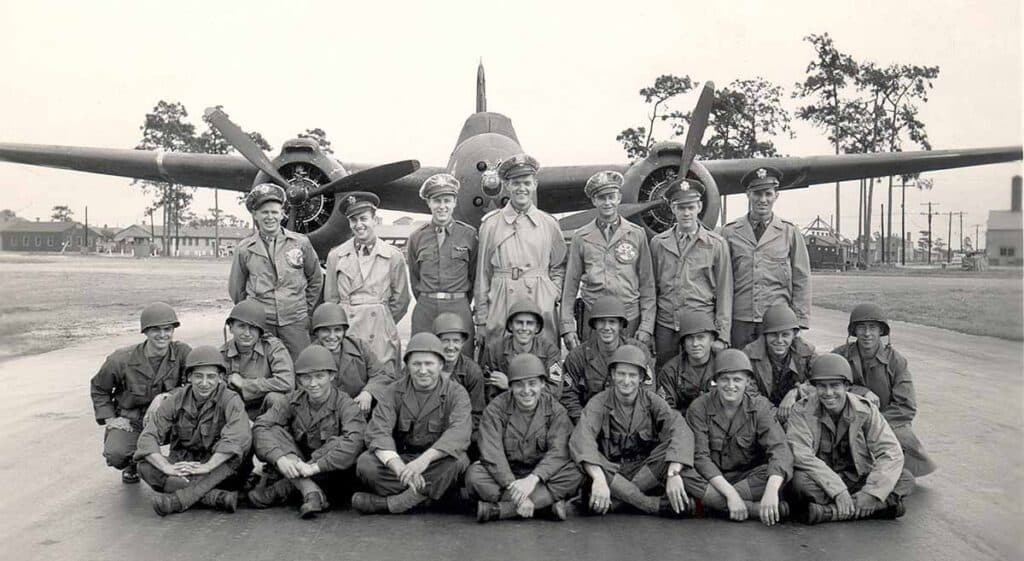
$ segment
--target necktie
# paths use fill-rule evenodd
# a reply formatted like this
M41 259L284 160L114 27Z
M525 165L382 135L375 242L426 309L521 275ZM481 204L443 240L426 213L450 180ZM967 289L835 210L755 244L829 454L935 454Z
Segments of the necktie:
M446 228L442 226L436 226L435 229L437 236L438 244L439 248L443 245L446 238Z
M754 224L754 228L753 228L756 240L760 240L766 228L766 223L759 221Z

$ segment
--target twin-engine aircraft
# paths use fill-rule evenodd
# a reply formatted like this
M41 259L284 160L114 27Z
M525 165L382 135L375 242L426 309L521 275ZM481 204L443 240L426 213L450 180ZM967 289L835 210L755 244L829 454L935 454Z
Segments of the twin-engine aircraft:
M287 190L286 227L308 235L321 258L350 235L346 218L335 210L348 190L372 191L380 197L382 209L425 213L426 207L417 194L422 181L434 173L449 172L462 182L455 217L477 227L486 212L505 205L508 196L495 172L500 161L523 151L509 117L487 110L483 66L478 67L476 112L467 118L446 167L421 167L416 159L376 166L340 161L322 151L314 140L298 138L285 141L279 154L271 160L221 109L211 108L203 116L242 156L98 148L0 143L0 161L66 169L200 187L210 187L245 192L262 182L273 182ZM668 180L680 174L700 180L707 188L701 220L713 229L720 212L720 195L741 193L740 178L757 167L774 166L785 174L780 190L859 179L907 174L1021 160L1022 146L914 152L723 160L695 160L713 102L714 86L708 81L701 93L684 143L662 142L653 146L646 159L630 164L544 166L538 172L537 206L552 214L579 211L560 220L563 230L576 230L595 215L581 188L594 172L611 169L625 174L621 213L654 233L668 229L673 218L661 196Z

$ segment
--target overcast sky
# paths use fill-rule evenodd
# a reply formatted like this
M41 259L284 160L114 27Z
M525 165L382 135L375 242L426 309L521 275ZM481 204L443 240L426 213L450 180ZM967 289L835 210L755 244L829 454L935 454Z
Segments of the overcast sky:
M486 68L489 109L511 116L523 146L544 165L623 162L626 157L614 137L622 129L642 122L647 110L637 92L662 73L685 74L723 86L735 79L761 76L792 91L813 54L803 36L829 31L839 48L860 60L939 65L942 72L920 114L936 149L1020 144L1022 140L1021 18L1018 0L941 0L829 2L716 1L566 2L525 1L485 7L484 3L368 2L46 2L0 2L3 88L0 92L0 141L130 148L138 143L143 116L161 99L183 102L200 127L203 108L220 103L244 129L261 131L278 150L283 141L310 126L325 129L342 161L381 162L414 157L426 165L445 165L463 120L473 111L476 63L481 56ZM0 208L12 208L22 217L48 219L52 205L69 204L81 220L88 203L91 224L124 225L140 221L149 198L124 179L0 163ZM964 226L984 222L988 210L1009 208L1009 179L1022 168L1019 163L934 173L935 190L925 193L907 190L908 232L924 228L921 202L937 201L939 211L965 210ZM777 211L802 225L834 213L834 190L827 186L782 194ZM828 154L832 149L821 132L798 121L795 140L779 139L780 150L791 155ZM844 191L842 225L846 235L856 234L857 184L849 183ZM245 216L233 193L222 192L221 203L226 210ZM212 204L212 191L201 189L194 208L203 214ZM742 198L730 197L730 217L744 213ZM695 100L693 96L680 103L687 110Z

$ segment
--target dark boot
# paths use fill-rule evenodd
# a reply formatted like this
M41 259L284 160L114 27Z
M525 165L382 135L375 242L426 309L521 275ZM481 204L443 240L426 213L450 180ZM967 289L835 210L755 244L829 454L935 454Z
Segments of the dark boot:
M821 523L831 522L840 520L836 509L834 505L822 505L814 503L808 503L806 521L807 525L815 525Z
M136 484L140 482L140 477L137 471L137 465L134 463L132 463L122 470L121 475L122 483L127 484Z
M477 521L482 523L494 520L510 519L516 516L515 505L510 502L501 502L495 503L480 501L477 504Z
M171 493L155 493L151 498L151 503L154 510L158 515L162 517L168 514L184 512L185 508L182 505L177 496Z
M863 518L866 519L879 519L892 520L901 517L905 514L905 509L901 496L890 494L887 498L884 506L870 515Z
M261 488L259 487L248 492L248 500L255 508L262 509L277 505L285 504L293 493L294 487L290 481L286 479L282 479L272 484Z
M677 513L672 507L670 502L667 497L662 497L659 499L657 515L669 518L688 518L693 517L695 509L694 499L688 497L688 499L685 503L682 511Z
M428 497L417 492L408 487L407 489L400 493L386 498L387 507L389 512L393 514L398 514L406 512L426 501Z
M565 500L558 500L551 504L550 511L553 519L557 521L563 521L567 520L569 507Z
M353 509L363 514L367 514L388 513L388 503L386 498L375 494L362 492L357 492L352 495L351 502Z
M213 490L204 495L200 501L202 504L215 509L231 513L235 512L237 505L237 501L238 495L235 491Z
M328 501L322 492L313 492L305 495L299 510L299 516L304 519L314 518L317 513L325 512L329 507Z

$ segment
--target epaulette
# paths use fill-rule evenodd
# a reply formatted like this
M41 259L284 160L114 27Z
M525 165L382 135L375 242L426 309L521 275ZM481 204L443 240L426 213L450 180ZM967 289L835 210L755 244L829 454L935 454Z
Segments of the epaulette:
M476 228L465 222L459 220L455 220L454 223L458 224L467 228L473 231L476 231Z

